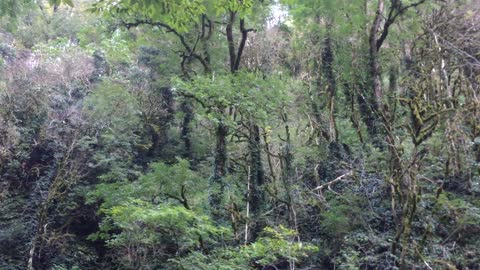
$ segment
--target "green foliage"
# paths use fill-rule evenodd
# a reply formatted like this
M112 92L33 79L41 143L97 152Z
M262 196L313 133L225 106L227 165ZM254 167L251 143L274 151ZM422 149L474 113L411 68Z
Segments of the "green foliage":
M189 206L195 209L200 209L205 203L207 194L196 192L199 190L205 190L206 186L206 180L201 178L189 168L189 163L185 160L180 159L176 164L170 165L163 163L154 163L150 165L151 172L140 176L138 180L134 182L124 181L120 179L113 183L105 183L99 184L95 190L90 195L90 203L101 198L102 204L101 210L111 208L121 203L127 198L166 203L165 202L182 204L180 201L185 198Z
M287 261L293 265L309 255L318 251L318 248L310 244L297 241L297 233L280 225L278 228L265 228L264 232L264 236L259 238L256 242L237 248L217 248L207 255L197 252L191 254L190 256L174 260L174 262L179 269L211 270L225 270L230 269L234 270L247 269L256 269L257 266L263 266L274 265L283 261Z
M205 193L199 193L198 190L206 190L207 184L205 180L201 178L194 172L190 169L188 161L180 159L175 165L167 165L163 163L155 163L150 165L152 171L139 179L146 184L146 191L154 189L161 190L161 194L167 198L172 199L185 197L189 206L192 207L204 206L207 198Z
M95 125L101 130L106 131L105 136L118 140L123 136L130 137L134 137L135 128L139 125L140 122L138 113L139 109L136 99L130 92L121 85L110 82L105 82L100 85L89 95L84 103L85 113L92 119L96 120Z
M369 21L364 11L365 7L363 1L335 0L283 0L281 2L290 6L291 15L293 18L296 25L304 27L307 26L307 31L313 30L322 31L325 26L320 23L320 18L324 18L331 22L336 22L331 26L337 28L336 31L332 31L331 33L336 36L351 35L360 30Z
M360 260L360 255L358 251L350 249L345 249L347 250L342 250L337 258L335 258L335 262L338 266L335 268L342 270L354 270L359 268Z
M32 9L33 7L37 7L36 1L32 0L2 0L0 3L0 17L4 16L8 16L12 18L16 18L19 15L26 9ZM64 4L73 7L73 0L48 0L48 3L52 6L58 6Z
M203 76L198 76L187 82L183 80L177 79L174 82L179 91L193 97L201 103L206 110L205 116L211 121L216 122L223 121L230 125L234 125L236 123L230 123L223 119L223 112L226 108L233 107L246 117L250 119L254 119L258 124L265 126L272 117L272 115L279 115L283 107L290 99L289 91L295 88L295 84L291 81L283 78L279 75L265 76L261 74L252 72L240 72L236 74Z
M133 200L104 211L106 216L100 227L101 233L91 238L101 237L105 239L108 246L112 248L118 256L119 264L132 269L156 267L161 263L162 257L169 253L170 247L175 247L175 252L169 255L180 254L197 249L204 245L218 241L215 239L227 239L229 234L228 229L214 226L208 217L182 207L165 204L155 205L145 201ZM113 233L118 230L121 233Z
M296 232L279 225L279 228L265 228L264 230L265 236L260 238L255 242L245 247L242 251L247 257L255 259L255 262L261 265L275 264L279 259L285 259L291 262L297 262L300 258L305 257L310 253L318 251L318 248L310 244L300 242L296 240L298 236Z
M132 64L132 54L130 47L131 40L126 32L119 30L114 31L113 33L107 32L106 25L101 25L94 27L86 27L79 33L80 45L92 54L96 51L101 50L109 61L114 64Z
M141 121L139 113L140 109L137 101L133 95L121 85L111 82L102 82L86 99L84 103L84 112L86 116L91 122L93 127L100 135L100 139L92 138L102 146L101 150L97 151L95 155L96 162L95 167L103 168L108 171L100 177L106 181L116 181L126 179L136 174L134 167L131 162L140 143L139 133L141 128Z
M66 39L75 44L78 39L77 34L82 29L91 22L91 14L83 13L78 9L66 9L62 8L51 14L47 7L39 8L37 1L32 1L29 7L24 12L20 12L15 20L9 20L3 24L0 20L0 26L10 28L15 36L17 41L27 48L38 47L46 47L51 42L56 43L56 39L61 40ZM34 24L36 27L29 27Z
M64 4L69 6L72 7L74 6L73 0L48 0L48 1L51 6L58 6Z
M120 182L109 184L100 184L95 191L90 193L90 202L101 199L102 203L100 210L104 217L100 227L100 231L90 237L92 239L104 239L110 247L115 249L120 254L128 253L130 260L119 262L128 267L150 266L160 263L152 259L148 261L142 261L143 256L150 256L172 244L180 255L189 254L185 257L171 258L169 262L185 269L246 269L255 264L265 265L277 263L281 260L296 262L301 258L317 250L314 246L296 241L297 236L294 231L281 227L276 229L266 228L263 236L254 243L240 248L215 248L208 256L196 250L212 245L216 246L220 240L226 241L231 237L228 229L213 225L208 216L201 214L202 209L189 210L176 200L171 200L172 197L181 197L181 187L195 185L198 189L202 185L201 181L188 167L188 162L180 159L177 164L171 165L160 163L155 163L151 165L152 172L144 175L134 182ZM195 197L205 195L193 190L185 193L191 202L195 202ZM128 251L122 248L126 246L132 247Z
M130 0L117 1L105 0L98 0L93 6L92 11L105 13L106 14L117 14L125 16L134 15L140 15L154 20L163 21L168 24L181 31L186 31L191 24L199 19L199 16L205 12L205 7L201 0L192 0L184 1L172 0L159 2L151 0L134 1Z
M452 194L444 192L438 197L437 203L435 209L442 217L443 223L448 224L454 222L457 226L462 227L473 226L477 227L480 223L480 208L476 207L467 201L461 198L456 197ZM452 199L448 197L453 197Z
M339 119L337 122L338 131L339 130L343 131L339 134L340 137L340 141L341 141L348 145L361 145L357 131L354 129L350 120L351 119ZM366 131L362 130L363 134L364 133Z
M114 14L125 18L136 17L143 17L153 21L157 21L165 23L174 29L180 32L187 32L195 23L199 23L202 15L209 14L219 16L223 15L230 11L234 12L238 12L244 17L252 8L254 1L250 0L245 1L229 0L214 1L208 0L168 0L159 2L154 0L143 0L139 1L127 0L116 1L112 0L98 0L93 6L91 10L98 13L102 13L108 16Z
M72 51L72 50L76 45L72 43L70 39L66 37L61 37L63 38L58 38L50 41L47 43L38 43L32 48L33 52L37 53L41 53L43 55L50 57L58 57L68 51Z
M173 165L169 165L161 163L155 163L150 166L154 169L152 172L141 176L135 181L117 181L114 183L103 183L98 185L96 190L90 193L90 204L100 199L102 203L100 211L105 211L121 204L126 200L138 200L159 202L168 200L168 198L164 196L165 193L163 189L168 180L173 178L181 182L179 183L173 182L169 182L167 189L174 189L173 186L179 184L178 187L181 187L181 183L194 180L195 177L193 172L189 170L187 161L180 160L178 164Z
M394 269L402 262L407 269L439 268L476 269L480 256L479 150L476 51L478 40L478 8L473 1L429 1L398 16L389 29L388 37L378 55L379 77L385 97L379 101L378 124L369 127L390 128L378 138L381 143L373 146L361 121L370 111L361 101L371 96L372 62L368 39L379 1L289 0L280 1L234 0L0 0L0 244L0 269L37 269L304 269L317 268L354 269ZM439 104L438 122L431 137L420 146L408 141L409 108L405 103L414 93L423 102ZM271 28L268 15L279 2L289 7L287 24ZM239 70L231 74L228 59L231 44L238 55L239 38L248 32ZM214 161L224 145L226 156L220 183L208 183ZM402 7L417 2L408 0L387 1L377 35L381 35L392 4ZM233 17L233 44L226 43L225 26ZM208 195L222 192L220 205L212 205ZM146 23L145 27L121 28L138 20ZM225 134L212 132L221 123L227 126ZM331 131L338 131L338 139L329 136ZM223 217L215 217L217 206Z
M353 230L358 227L360 220L361 210L358 208L349 204L344 204L340 201L335 200L336 203L334 204L325 211L321 213L322 220L321 221L321 225L325 233L336 239L341 239L345 235ZM348 199L353 199L356 197L354 196Z
M203 181L190 170L188 162L180 159L177 164L171 165L156 163L151 165L151 172L142 176L136 182L120 181L109 184L99 184L95 190L89 193L90 201L102 200L100 212L105 216L100 226L100 231L90 237L92 239L104 239L110 247L114 249L118 255L120 263L132 268L159 264L160 262L153 259L144 261L143 256L153 256L159 252L161 254L174 245L176 252L180 254L195 250L206 245L214 244L220 239L227 240L230 236L229 230L222 227L214 226L209 217L205 215L199 207L206 194L192 189L192 185L200 189ZM195 206L195 210L187 209L184 204L179 201L187 199L189 204ZM126 252L130 257L125 261L120 257ZM126 246L134 247L126 250Z
M12 18L16 18L23 9L28 7L32 4L32 0L2 0L4 1L0 1L0 17L4 16L8 16Z
M126 245L152 247L171 244L175 244L178 252L182 253L200 246L199 237L208 243L211 238L220 237L224 238L228 237L228 230L224 228L218 228L213 225L208 217L187 209L182 206L177 206L165 204L160 205L156 205L149 202L136 199L129 201L127 200L122 203L109 209L102 210L106 217L100 228L101 232L98 236L104 237L108 238L107 242L110 247L122 247ZM120 229L121 233L108 235L113 228Z

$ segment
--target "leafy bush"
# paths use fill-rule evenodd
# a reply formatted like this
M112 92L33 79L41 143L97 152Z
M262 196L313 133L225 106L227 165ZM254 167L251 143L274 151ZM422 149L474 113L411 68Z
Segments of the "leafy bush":
M166 255L173 256L199 249L210 242L214 242L219 238L228 238L229 232L226 228L214 226L208 216L200 214L182 207L167 204L157 205L141 200L131 200L103 211L106 216L100 226L100 232L89 238L93 240L100 239L106 240L107 246L113 249L116 261L121 265L129 269L148 269L156 267L164 261Z
M202 179L189 169L189 163L184 160L178 160L177 164L169 165L162 163L151 163L151 172L140 176L138 180L132 182L125 180L112 183L102 183L89 193L89 202L102 201L100 212L105 216L100 225L100 231L90 236L91 241L101 239L106 241L108 247L112 248L117 262L128 269L148 269L160 264L166 255L174 256L205 248L211 244L216 244L219 238L230 239L230 230L220 226L214 226L209 217L202 213L202 208L200 207L206 198L199 192L191 193L194 182L197 188L202 186Z
M260 266L275 266L281 269L294 265L310 254L317 252L318 248L310 244L298 241L297 235L295 231L280 226L276 228L268 227L264 229L264 236L253 243L239 247L234 247L218 248L214 250L207 255L200 252L195 252L186 257L172 260L178 269L213 270L228 270L255 269Z

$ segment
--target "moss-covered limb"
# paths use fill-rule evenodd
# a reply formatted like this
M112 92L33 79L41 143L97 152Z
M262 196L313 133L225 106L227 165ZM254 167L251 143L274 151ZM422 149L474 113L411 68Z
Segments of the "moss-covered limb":
M420 198L419 190L415 179L413 179L414 184L412 185L413 189L409 195L409 204L407 208L407 213L405 213L406 217L404 219L403 223L405 227L403 234L402 245L402 252L400 257L401 265L404 269L407 269L406 257L408 252L410 251L410 246L409 244L412 231L412 223L415 217L417 209L417 204Z

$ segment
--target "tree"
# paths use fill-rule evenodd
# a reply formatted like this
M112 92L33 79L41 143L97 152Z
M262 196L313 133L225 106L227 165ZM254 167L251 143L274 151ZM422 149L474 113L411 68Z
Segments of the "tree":
M193 61L197 62L203 67L203 71L208 77L213 70L211 66L218 63L212 63L208 46L214 29L214 18L219 17L225 20L225 32L229 63L229 73L235 74L240 68L243 53L249 33L255 29L246 28L246 16L252 12L254 5L254 1L229 1L193 1L185 2L167 1L161 4L149 1L132 2L128 1L98 1L94 6L94 10L100 12L112 12L118 16L124 26L132 27L144 24L159 27L175 35L183 48L181 55L181 65L183 73L185 79L189 79L192 75L187 66ZM217 104L215 108L219 116L216 125L216 138L214 168L212 178L212 187L216 185L211 197L212 209L221 206L221 195L224 184L222 179L226 176L227 150L227 137L229 130L222 115L227 114L227 109L232 118L232 107ZM190 142L188 136L188 128L192 113L189 104L184 104L185 114L184 124L182 133L185 140L185 145L188 153ZM241 37L239 43L235 45L234 36L234 25L237 21ZM133 22L130 14L135 14L142 19L133 18ZM190 41L187 37L191 35L196 38ZM216 209L217 215L221 216L220 209ZM199 41L203 49L197 48ZM220 74L228 71L220 69ZM185 97L195 97L190 94ZM254 127L253 131L259 129Z

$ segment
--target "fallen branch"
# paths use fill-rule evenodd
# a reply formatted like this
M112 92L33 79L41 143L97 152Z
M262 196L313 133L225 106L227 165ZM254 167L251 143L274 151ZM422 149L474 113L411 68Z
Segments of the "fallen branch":
M334 184L341 181L344 178L353 174L353 171L350 171L338 177L331 181L317 187L313 189L313 191L322 190L327 187L331 190L330 186L333 184Z

